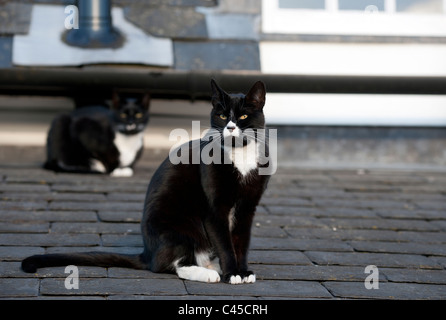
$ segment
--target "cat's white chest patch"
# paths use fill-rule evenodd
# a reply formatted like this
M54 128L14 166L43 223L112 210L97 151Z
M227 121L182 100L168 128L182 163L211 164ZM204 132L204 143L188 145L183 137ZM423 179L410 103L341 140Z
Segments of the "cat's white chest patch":
M135 159L138 152L143 145L143 131L137 134L131 135L126 135L116 131L115 136L114 143L118 150L120 154L120 167L127 167L131 165Z
M257 144L252 141L243 147L238 147L230 148L227 152L230 159L234 165L237 170L243 175L241 176L246 176L250 171L256 169L258 165L258 159Z

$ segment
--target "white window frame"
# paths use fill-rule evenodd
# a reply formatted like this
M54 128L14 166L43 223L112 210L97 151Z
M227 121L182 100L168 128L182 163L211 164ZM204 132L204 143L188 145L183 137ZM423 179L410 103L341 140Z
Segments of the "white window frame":
M409 36L446 37L446 0L443 0L443 14L428 14L400 13L396 12L396 0L385 0L385 12L381 12L370 14L359 11L346 11L338 9L338 0L326 0L326 10L290 9L279 8L279 0L262 0L262 29L263 33L282 34L346 35L381 36Z
M333 125L340 126L388 126L411 127L446 127L446 114L445 110L446 96L440 95L404 95L358 94L292 94L268 93L267 103L264 109L265 117L269 125L316 125L329 126Z
M337 76L405 76L446 77L446 44L389 43L363 43L357 44L343 43L307 42L298 42L262 41L260 45L260 52L262 72L274 74L332 75Z

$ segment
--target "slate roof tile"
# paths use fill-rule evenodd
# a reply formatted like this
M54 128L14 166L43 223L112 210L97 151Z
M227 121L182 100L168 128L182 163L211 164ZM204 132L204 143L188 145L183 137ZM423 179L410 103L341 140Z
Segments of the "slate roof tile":
M181 70L260 70L260 57L258 43L254 42L235 42L217 41L189 42L175 41L174 46L175 68Z
M127 20L133 23L151 35L159 37L167 37L175 39L183 39L188 38L192 39L199 38L208 38L207 30L205 18L203 14L196 12L194 8L190 7L185 8L164 6L154 7L149 7L145 5L133 5L125 8L124 13Z
M25 34L28 32L30 23L32 6L31 4L23 3L12 2L8 2L0 5L0 34Z

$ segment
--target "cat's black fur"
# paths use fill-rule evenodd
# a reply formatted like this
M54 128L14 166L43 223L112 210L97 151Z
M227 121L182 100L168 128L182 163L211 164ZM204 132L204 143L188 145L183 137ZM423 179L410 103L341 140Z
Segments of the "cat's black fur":
M121 163L122 156L120 146L116 144L115 138L119 134L129 138L142 139L142 133L149 120L149 113L150 97L148 93L122 92L114 91L112 109L108 108L106 104L80 107L68 114L62 114L54 119L49 130L47 140L47 159L43 168L59 172L94 173L111 173L118 168L131 168L140 156L143 149L142 143L137 145L138 150L134 150L134 158L130 160L126 159L126 163ZM98 161L100 162L100 170L93 164Z
M247 257L252 222L256 208L269 180L269 175L259 175L259 164L244 176L233 164L172 164L168 157L155 172L150 182L146 196L141 227L144 245L144 252L138 255L128 255L98 252L71 254L52 254L31 256L22 261L22 269L26 272L36 272L37 268L53 266L82 265L109 267L115 266L149 270L153 272L176 273L182 278L193 280L213 282L223 281L231 283L254 282L256 278L248 268ZM231 120L242 129L263 129L265 125L263 111L265 100L265 88L262 82L256 82L247 95L239 94L227 94L212 81L213 96L212 100L211 127L221 132ZM212 266L218 272L212 271L203 277L200 273L211 268L211 261L217 257L220 264ZM193 142L189 142L190 154L193 150ZM248 115L246 119L238 120L243 115ZM228 119L222 119L221 115L225 115Z

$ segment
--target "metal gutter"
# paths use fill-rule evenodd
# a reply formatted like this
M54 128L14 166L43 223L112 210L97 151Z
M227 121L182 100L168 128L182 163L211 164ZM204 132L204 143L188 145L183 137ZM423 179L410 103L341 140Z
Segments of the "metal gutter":
M446 94L446 77L395 77L373 76L324 76L302 75L264 74L258 72L230 71L184 71L162 70L134 67L102 66L98 67L68 68L18 68L0 69L0 94L43 94L64 95L82 92L97 92L114 88L130 88L147 90L156 96L165 97L178 97L194 99L208 99L210 92L210 79L214 78L219 84L229 92L238 92L247 90L254 82L261 80L265 82L268 92L283 93L339 93L362 94L430 94L441 95Z

